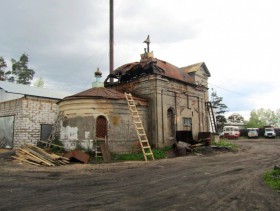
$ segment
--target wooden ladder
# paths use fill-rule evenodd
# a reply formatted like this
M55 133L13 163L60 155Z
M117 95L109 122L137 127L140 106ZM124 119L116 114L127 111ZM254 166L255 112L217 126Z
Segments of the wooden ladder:
M106 143L106 138L107 137L103 138L96 137L94 141L95 159L96 157L96 159L99 158L103 158L102 150L101 149L101 145L102 143Z
M135 103L131 94L127 93L125 93L126 98L132 117L134 124L138 137L141 147L145 160L146 162L148 159L149 156L152 160L154 160L154 156L152 151L146 134L141 120L137 109Z
M209 116L211 126L212 130L213 133L217 133L217 126L215 117L212 104L211 102L207 102L205 103L206 105Z
M55 139L57 131L58 127L59 129L60 120L62 119L63 115L63 111L60 111L57 117L55 122L52 126L51 132L49 137L48 138L47 143L46 141L46 146L44 147L49 148L50 148L52 144L52 143Z

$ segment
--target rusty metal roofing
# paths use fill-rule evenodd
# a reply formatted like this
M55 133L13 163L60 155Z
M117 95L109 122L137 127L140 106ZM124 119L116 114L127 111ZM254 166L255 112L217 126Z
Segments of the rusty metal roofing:
M107 82L109 78L114 78L118 79L120 83L125 82L131 81L138 78L151 74L157 74L172 79L179 80L179 81L191 84L195 84L195 81L188 74L188 73L183 71L179 68L167 62L154 58L150 58L148 59L142 60L139 62L137 62L126 64L116 69L113 73L109 75L105 81L105 83Z
M124 93L122 93L113 89L111 89L103 87L94 87L76 94L63 98L63 100L82 99L88 99L92 98L97 99L126 99Z
M187 73L195 72L199 70L202 66L208 76L209 78L211 75L207 67L204 62L199 62L201 63L198 63L187 66L181 68L179 68L183 71Z
M118 91L113 89L102 87L94 87L76 94L63 98L62 101L72 100L81 99L107 99L122 100L126 99L124 93ZM143 99L135 96L132 97L136 100L147 101Z

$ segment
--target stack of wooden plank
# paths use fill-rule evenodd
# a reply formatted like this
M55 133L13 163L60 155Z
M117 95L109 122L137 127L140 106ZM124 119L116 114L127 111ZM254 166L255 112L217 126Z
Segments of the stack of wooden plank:
M16 155L11 157L13 157L15 159L25 162L35 165L42 166L55 166L68 164L70 163L69 159L55 154L51 154L40 148L34 145L30 144L25 144L20 147L21 148L16 149Z

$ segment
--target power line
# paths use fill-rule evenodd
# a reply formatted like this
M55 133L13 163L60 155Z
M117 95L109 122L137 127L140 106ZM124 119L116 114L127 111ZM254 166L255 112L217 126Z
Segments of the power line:
M208 84L209 84L216 87L228 92L230 92L234 94L240 95L246 97L244 96L247 96L242 93L238 93L240 92L233 91L229 89L225 88L222 87L208 82Z

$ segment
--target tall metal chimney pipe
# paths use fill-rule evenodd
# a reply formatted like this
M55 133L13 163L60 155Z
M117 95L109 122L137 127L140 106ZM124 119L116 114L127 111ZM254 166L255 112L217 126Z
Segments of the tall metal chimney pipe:
M112 0L110 0L110 31L109 29L110 37L110 42L109 40L110 50L109 54L110 59L109 64L110 74L112 74L114 69L114 1ZM113 78L110 78L110 82L112 83L113 82Z

